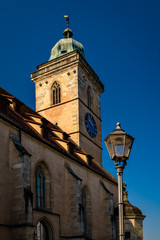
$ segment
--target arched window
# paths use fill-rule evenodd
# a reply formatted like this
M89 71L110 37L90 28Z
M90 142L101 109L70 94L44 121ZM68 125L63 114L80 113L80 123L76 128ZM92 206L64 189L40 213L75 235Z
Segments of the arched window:
M36 227L36 240L49 240L49 235L48 237L49 233L48 235L48 230L46 226L46 225L41 222L38 222L37 226Z
M55 238L53 230L48 222L49 221L47 221L44 219L43 219L37 223L34 233L34 240L54 240Z
M52 92L53 90L53 105L57 104L61 102L61 91L60 84L56 82L53 84Z
M43 169L42 170L41 166L37 166L35 170L35 201L36 207L45 208L45 175Z
M92 107L92 102L91 89L89 86L87 89L87 104L89 109L93 108Z

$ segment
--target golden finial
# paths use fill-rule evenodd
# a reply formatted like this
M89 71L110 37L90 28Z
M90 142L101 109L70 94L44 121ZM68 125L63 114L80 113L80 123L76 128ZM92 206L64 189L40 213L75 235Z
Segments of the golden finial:
M69 28L69 15L64 15L65 19L66 17L67 28Z

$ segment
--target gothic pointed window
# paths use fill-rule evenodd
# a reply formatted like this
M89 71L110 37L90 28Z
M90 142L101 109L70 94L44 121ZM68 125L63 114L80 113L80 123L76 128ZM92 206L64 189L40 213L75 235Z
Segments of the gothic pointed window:
M53 105L57 104L61 102L61 91L60 84L56 82L53 84L52 92L53 90Z
M88 87L87 92L87 104L89 109L93 108L92 107L92 102L91 89L92 88Z
M47 227L42 222L38 222L36 229L36 240L49 240L48 231Z
M45 175L43 170L41 166L37 166L35 170L35 201L36 207L43 208L45 208Z

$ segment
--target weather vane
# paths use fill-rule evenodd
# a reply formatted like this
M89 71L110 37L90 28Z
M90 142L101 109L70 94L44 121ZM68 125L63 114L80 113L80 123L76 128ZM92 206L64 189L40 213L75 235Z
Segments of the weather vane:
M69 15L64 15L65 19L66 17L67 28L69 28Z

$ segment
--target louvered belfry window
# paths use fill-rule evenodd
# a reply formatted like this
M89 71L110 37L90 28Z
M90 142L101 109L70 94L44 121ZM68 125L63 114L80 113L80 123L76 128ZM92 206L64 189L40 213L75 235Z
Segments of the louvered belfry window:
M53 105L57 104L61 102L61 91L60 84L56 82L53 84Z

